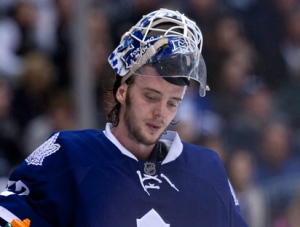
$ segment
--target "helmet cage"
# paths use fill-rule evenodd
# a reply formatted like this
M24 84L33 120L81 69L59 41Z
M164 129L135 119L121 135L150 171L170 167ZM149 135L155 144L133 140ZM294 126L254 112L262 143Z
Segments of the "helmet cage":
M145 16L122 37L120 44L109 57L109 62L117 74L123 77L122 83L133 74L142 75L139 69L144 65L153 66L157 69L161 77L182 77L195 80L200 83L200 96L205 96L206 86L206 68L205 63L201 54L203 37L200 30L194 22L178 12L165 9L161 9ZM177 70L170 71L172 68ZM150 75L143 75L144 76L152 76Z

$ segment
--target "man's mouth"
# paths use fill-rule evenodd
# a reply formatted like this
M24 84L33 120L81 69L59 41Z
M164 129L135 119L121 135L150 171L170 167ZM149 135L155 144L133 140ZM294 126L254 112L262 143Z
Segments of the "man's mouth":
M156 132L160 130L162 126L158 124L152 123L148 123L145 125L147 125L149 129L153 132Z

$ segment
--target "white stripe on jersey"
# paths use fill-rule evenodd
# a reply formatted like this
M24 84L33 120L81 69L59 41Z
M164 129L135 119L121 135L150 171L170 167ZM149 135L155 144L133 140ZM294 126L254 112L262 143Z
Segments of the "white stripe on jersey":
M0 217L9 223L13 221L12 220L16 219L20 220L20 219L8 210L5 208L1 206L0 207Z

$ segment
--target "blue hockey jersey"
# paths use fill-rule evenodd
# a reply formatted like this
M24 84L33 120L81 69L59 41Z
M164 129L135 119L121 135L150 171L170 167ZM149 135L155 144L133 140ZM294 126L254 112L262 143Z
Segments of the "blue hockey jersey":
M215 152L205 148L182 142L177 133L169 131L160 139L167 145L169 151L163 162L139 161L117 141L110 131L110 125L108 124L105 131L93 130L71 131L64 131L53 133L48 140L33 152L11 175L8 182L7 190L0 194L0 217L8 223L13 218L23 219L28 218L32 221L30 227L62 227L69 226L88 227L186 227L242 227L246 226L240 215L238 203L230 186L222 163Z

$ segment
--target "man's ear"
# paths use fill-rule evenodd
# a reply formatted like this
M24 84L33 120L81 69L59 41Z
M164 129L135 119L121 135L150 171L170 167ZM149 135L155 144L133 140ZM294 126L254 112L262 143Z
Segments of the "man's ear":
M126 83L122 83L124 84L121 84L117 91L116 96L116 97L119 102L119 103L123 104L125 102L127 89L128 89L128 85Z

